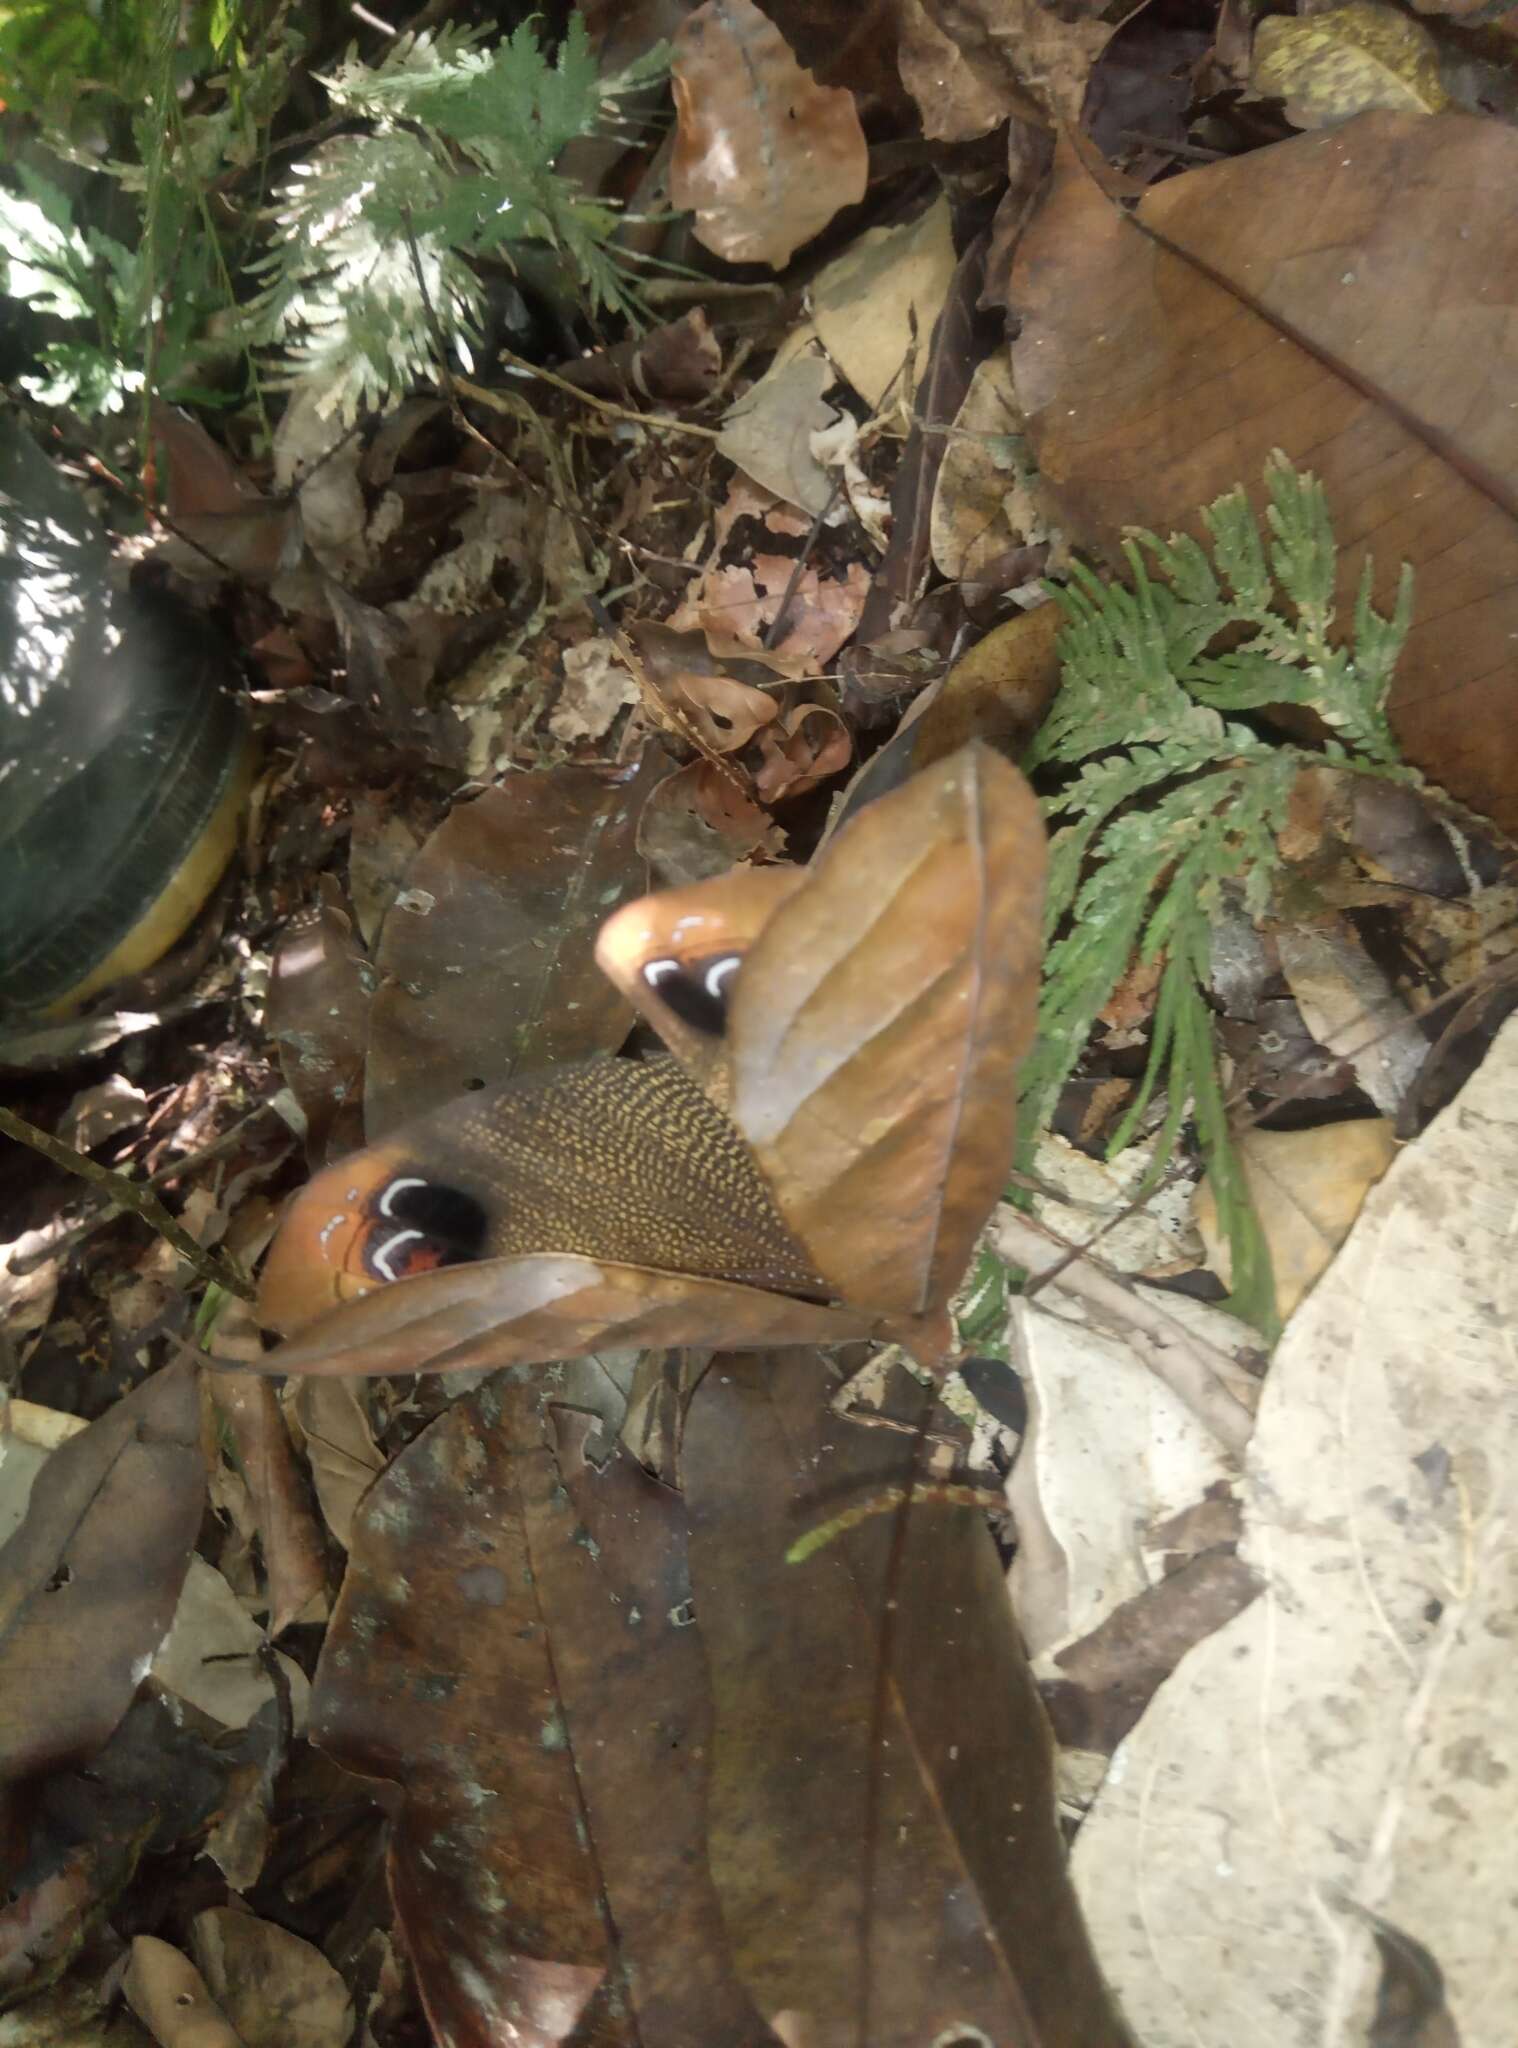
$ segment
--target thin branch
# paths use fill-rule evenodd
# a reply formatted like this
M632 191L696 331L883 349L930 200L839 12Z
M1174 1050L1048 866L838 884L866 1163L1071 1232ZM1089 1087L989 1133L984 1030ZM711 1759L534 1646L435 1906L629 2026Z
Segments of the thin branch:
M0 1106L0 1131L66 1171L104 1189L114 1204L139 1216L182 1255L207 1283L215 1283L247 1302L255 1298L252 1285L232 1261L202 1248L148 1188L101 1164Z

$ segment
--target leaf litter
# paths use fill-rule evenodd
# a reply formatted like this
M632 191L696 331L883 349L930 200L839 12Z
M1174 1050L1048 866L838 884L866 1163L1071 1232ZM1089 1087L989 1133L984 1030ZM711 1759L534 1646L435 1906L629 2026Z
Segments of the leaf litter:
M1511 905L1503 336L1487 289L1512 253L1475 196L1501 182L1502 122L1435 108L1459 53L1448 24L1353 7L1241 26L1226 6L1186 47L1000 0L870 9L870 61L836 75L860 30L712 0L676 19L676 205L694 205L710 316L400 405L338 446L313 391L286 409L269 472L180 415L159 418L175 522L207 551L256 670L265 762L225 923L156 990L116 992L95 1021L10 1027L0 1051L19 1108L167 1192L195 1230L255 1262L300 1168L358 1171L356 1147L458 1096L619 1048L631 1011L591 958L598 930L646 886L805 869L747 961L721 1103L826 1285L809 1299L630 1268L549 1243L374 1292L283 1355L305 1368L276 1399L257 1332L211 1301L197 1391L191 1273L119 1205L57 1227L75 1193L15 1147L3 1167L7 1405L0 1431L11 1861L0 1935L0 2042L460 2042L497 2038L807 2043L1318 2040L1501 2043L1512 2000L1490 1914L1511 1822L1513 1723L1501 1681L1506 1131ZM1157 1027L1157 976L1126 972L1051 1108L1054 1135L1012 1175L995 1138L1012 1083L1015 1003L957 1040L930 995L956 958L1002 971L959 927L956 891L910 878L944 846L913 804L970 740L1025 752L1054 692L1062 618L1037 579L1119 558L1125 528L1188 529L1227 491L1254 497L1272 449L1320 474L1339 542L1338 635L1372 540L1383 611L1410 560L1416 608L1390 702L1396 741L1452 797L1324 767L1301 776L1275 834L1287 879L1267 908L1218 892L1205 997L1284 1334L1275 1348L1224 1309L1229 1231L1184 1222L1201 1161L1184 1102L1137 1114L1164 1187L1108 1155ZM920 1390L837 1412L882 1313L930 1352L986 1216L1009 1185L956 1313L1027 1391L1022 1432L922 1413ZM919 1497L784 1565L787 1542L911 1475ZM952 1468L1006 1504L993 1522L933 1497ZM831 1075L805 1037L822 996L851 1053ZM913 1084L943 1069L962 1077L952 1130ZM977 915L1030 885L1009 844ZM1263 694L1233 734L1241 754L1269 739ZM163 572L208 578L204 553L163 544ZM749 261L779 274L778 294L731 294ZM755 52L766 90L738 93L735 47ZM1036 181L1051 112L1063 131L1049 189Z

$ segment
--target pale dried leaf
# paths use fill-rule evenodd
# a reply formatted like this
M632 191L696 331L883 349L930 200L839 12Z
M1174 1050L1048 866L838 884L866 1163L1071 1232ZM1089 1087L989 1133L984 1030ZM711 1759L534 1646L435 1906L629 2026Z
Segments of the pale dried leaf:
M1145 2048L1231 2048L1248 2038L1290 2048L1343 2048L1366 2041L1381 1977L1378 1949L1357 1905L1385 1918L1431 1953L1443 1974L1451 2018L1467 2048L1501 2048L1518 2007L1518 1960L1499 1906L1510 1880L1518 1764L1518 1719L1511 1710L1511 1627L1518 1594L1518 1407L1512 1399L1513 1187L1518 1181L1518 1025L1508 1023L1478 1074L1374 1190L1333 1268L1294 1316L1271 1367L1246 1468L1245 1557L1268 1582L1260 1600L1187 1657L1122 1748L1075 1849L1074 1869L1105 1970Z
M1235 1141L1251 1197L1270 1251L1278 1313L1287 1317L1330 1264L1353 1224L1369 1188L1384 1174L1396 1153L1394 1127L1383 1119L1370 1118L1298 1130L1247 1130ZM1232 1284L1227 1233L1220 1228L1211 1183L1205 1180L1196 1195L1196 1217L1213 1271Z
M909 418L918 378L923 374L934 325L947 298L956 262L947 200L939 199L917 218L898 227L869 229L820 273L812 288L812 314L827 352L847 380L871 407L880 408L889 393L891 405Z
M1426 29L1401 11L1378 0L1348 0L1345 5L1302 17L1273 17L1261 20L1256 30L1249 88L1255 95L1284 99L1286 118L1297 128L1312 129L1334 125L1371 108L1435 114L1452 104L1440 78L1438 47Z

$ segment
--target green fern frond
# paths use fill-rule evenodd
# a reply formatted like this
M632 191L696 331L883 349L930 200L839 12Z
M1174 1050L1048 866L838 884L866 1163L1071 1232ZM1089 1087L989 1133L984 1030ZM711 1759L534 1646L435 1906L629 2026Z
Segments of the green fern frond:
M472 264L526 240L546 244L566 256L594 309L637 315L639 300L632 269L610 245L619 217L614 207L583 192L554 167L565 144L602 126L619 95L651 74L663 53L614 79L601 79L583 20L577 15L551 62L528 21L491 49L481 46L477 32L445 28L400 37L375 67L350 54L324 82L336 109L370 124L370 133L336 138L296 168L277 209L278 236L262 267L266 285L248 315L255 340L284 346L286 379L315 376L324 383L323 410L349 416L428 371L439 345L469 349L478 341L484 293Z
M1230 899L1256 917L1266 909L1280 864L1279 841L1297 774L1325 751L1263 737L1227 715L1285 702L1308 707L1335 736L1326 752L1359 768L1407 780L1384 710L1396 659L1411 622L1411 573L1405 569L1391 616L1374 611L1367 563L1349 640L1334 641L1337 555L1323 487L1277 453L1266 466L1266 533L1240 487L1203 513L1211 551L1192 537L1134 533L1124 546L1132 585L1106 584L1080 564L1056 595L1064 610L1061 687L1025 765L1071 772L1046 808L1052 830L1046 925L1048 944L1038 1038L1021 1076L1025 1157L1043 1130L1101 1012L1134 962L1160 966L1146 1072L1110 1148L1127 1146L1159 1094L1165 1103L1153 1150L1157 1179L1188 1116L1193 1121L1232 1251L1235 1308L1267 1329L1274 1318L1268 1255L1231 1142L1209 1006L1212 929Z

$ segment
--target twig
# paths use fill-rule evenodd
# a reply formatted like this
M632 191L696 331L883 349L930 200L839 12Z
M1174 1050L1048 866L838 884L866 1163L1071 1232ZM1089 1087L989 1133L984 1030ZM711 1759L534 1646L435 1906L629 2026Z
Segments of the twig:
M205 1146L182 1155L132 1185L141 1189L155 1190L198 1170L202 1166L234 1150L248 1127L273 1110L272 1100L266 1100ZM107 1221L114 1209L108 1197L100 1207L80 1216L77 1221L42 1249L12 1261L10 1271L19 1278L71 1250Z
M503 348L499 352L502 359L523 370L536 379L564 392L586 406L609 416L646 426L714 441L719 438L719 430L701 423L684 421L672 416L643 413L586 391L548 369L532 364ZM510 405L501 395L465 379L455 378L455 388L473 400L497 411L511 411Z
M138 1215L181 1254L207 1283L216 1283L247 1302L255 1299L252 1285L229 1259L222 1258L200 1246L148 1188L110 1169L0 1106L0 1131L68 1172L104 1189L115 1205Z
M1062 1272L1054 1290L1079 1298L1102 1328L1122 1337L1150 1369L1189 1407L1227 1449L1241 1456L1253 1431L1253 1408L1259 1392L1257 1381L1225 1351L1193 1333L1122 1277L1096 1262L1082 1246L1079 1260ZM1041 1279L1040 1269L1052 1251L1062 1259L1069 1247L1052 1232L1019 1213L1003 1208L992 1229L997 1252Z

